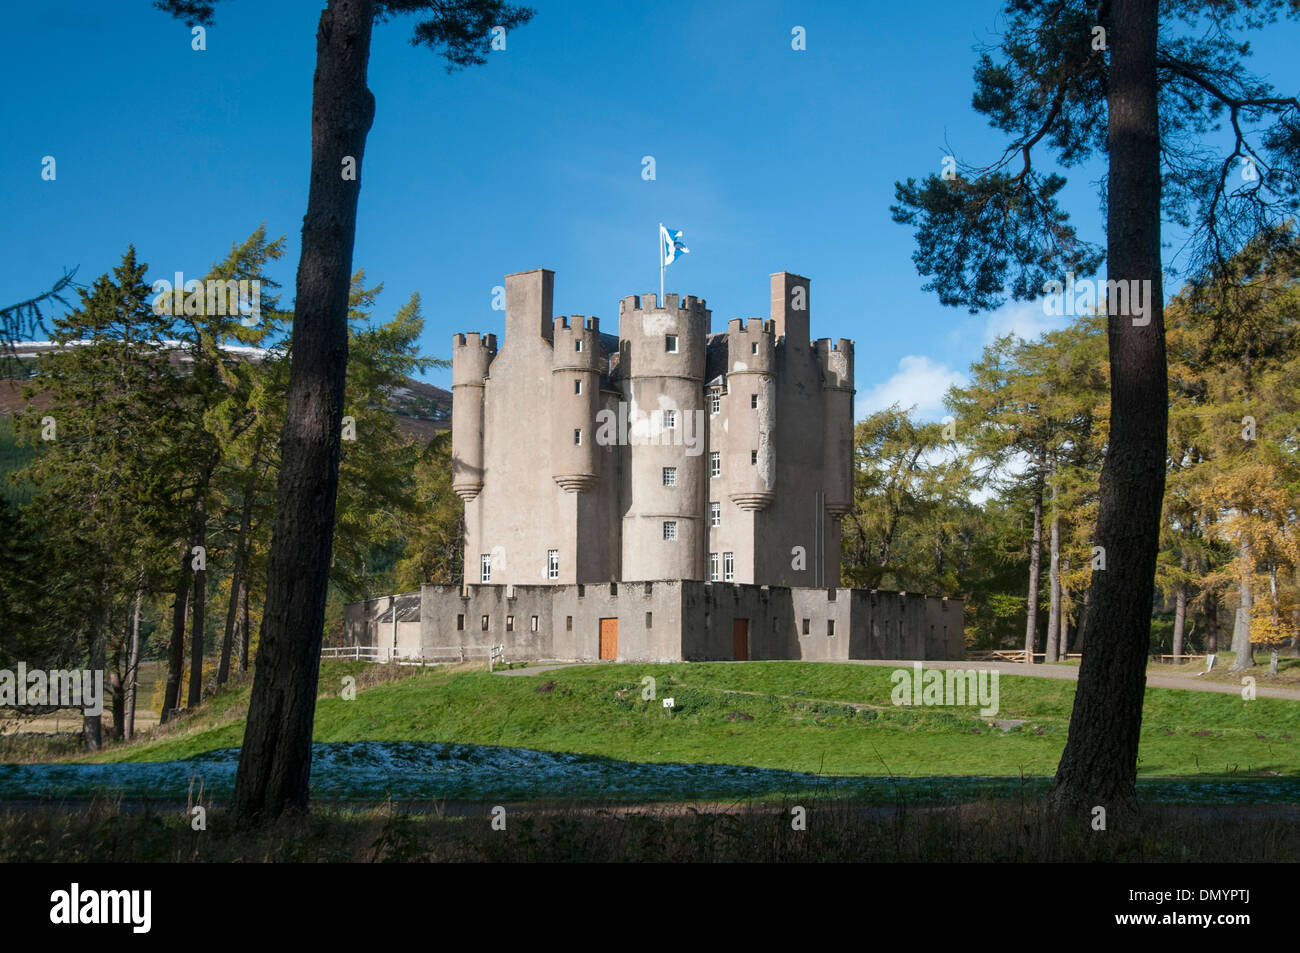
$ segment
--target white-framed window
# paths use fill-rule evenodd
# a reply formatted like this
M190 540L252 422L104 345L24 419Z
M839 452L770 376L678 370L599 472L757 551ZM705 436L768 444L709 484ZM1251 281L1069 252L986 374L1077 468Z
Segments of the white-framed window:
M579 379L575 379L574 384L574 395L582 395L582 381Z
M677 536L677 521L663 521L663 540L676 540Z
M665 351L668 353L678 353L678 336L670 334L665 336Z
M548 579L554 580L558 579L559 573L559 557L558 550L548 550L547 557L548 565L547 569Z
M723 557L723 571L724 581L734 581L734 554L731 552L724 552Z
M581 352L583 349L583 341L580 339L575 339L575 352Z
M709 502L710 526L716 527L720 526L721 518L721 506L720 502Z
M581 429L574 429L574 445L582 445L582 433Z
M481 554L481 583L486 584L491 582L491 554Z
M709 575L710 581L714 582L719 581L719 553L713 552L708 554L709 558Z
M715 389L710 394L710 411L712 415L720 414L721 404L721 394L719 390Z
M675 429L676 425L676 410L664 410L662 413L662 425L664 429Z
M710 453L710 474L711 478L716 478L720 476L721 469L720 462L720 451L714 451Z
M662 471L663 486L676 486L676 467L664 467Z

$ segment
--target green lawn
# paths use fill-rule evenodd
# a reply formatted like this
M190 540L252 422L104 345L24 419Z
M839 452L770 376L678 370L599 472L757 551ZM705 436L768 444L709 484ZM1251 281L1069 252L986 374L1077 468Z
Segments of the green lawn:
M317 742L429 741L508 746L596 755L630 761L729 764L840 775L953 776L1052 775L1064 744L1075 683L1030 677L1001 676L998 719L1025 720L1023 725L1004 732L969 708L901 708L890 704L891 669L830 663L760 662L744 664L714 663L593 665L519 677L430 669L364 689L351 702L338 697L344 674L359 674L366 666L355 663L325 663L314 731ZM1247 702L1236 695L1151 688L1146 693L1139 770L1144 776L1300 777L1300 702L1262 698ZM248 683L217 696L181 728L133 746L112 748L84 761L165 761L241 744ZM642 701L642 677L656 678L657 700ZM665 696L676 701L671 715L661 704Z

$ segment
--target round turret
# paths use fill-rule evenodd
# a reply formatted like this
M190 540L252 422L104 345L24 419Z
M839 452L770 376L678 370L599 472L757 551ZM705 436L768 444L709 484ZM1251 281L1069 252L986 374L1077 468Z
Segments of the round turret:
M703 300L668 294L661 307L656 295L625 297L620 306L620 349L619 374L628 416L628 474L630 507L623 516L623 577L627 579L704 579L707 534L705 496L707 465L703 382L710 315Z
M489 368L497 350L495 335L481 336L477 333L454 334L452 361L453 378L452 437L452 489L463 501L468 502L477 497L484 484L484 387Z
M603 353L600 347L598 318L571 317L556 318L553 327L553 358L551 382L551 411L552 415L551 458L553 479L568 492L581 492L595 488L599 474L599 456L597 452L595 420L599 405L600 376Z
M754 511L765 509L775 497L776 466L775 461L776 396L774 363L775 339L772 323L757 319L732 319L728 329L727 390L728 413L725 446L730 484L730 499L743 510Z
M835 519L843 518L852 508L854 359L853 342L846 339L820 339L813 344L822 370L825 430L823 441L823 473L826 512Z

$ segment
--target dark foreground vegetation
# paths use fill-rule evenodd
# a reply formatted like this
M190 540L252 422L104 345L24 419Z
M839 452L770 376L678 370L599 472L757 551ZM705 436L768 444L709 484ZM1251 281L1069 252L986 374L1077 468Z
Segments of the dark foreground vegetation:
M689 861L774 862L1280 862L1300 860L1300 812L1292 808L1148 808L1136 815L1110 818L1106 830L1094 830L1091 817L1068 819L1047 815L1038 799L977 802L958 806L867 807L845 802L806 803L806 829L794 830L795 805L600 806L576 805L506 807L505 830L494 829L492 807L476 806L459 816L430 805L317 810L308 816L288 816L261 830L239 829L221 809L210 809L204 830L194 830L191 809L126 811L121 803L105 800L71 810L46 805L0 811L0 862L66 861L117 862L446 862Z

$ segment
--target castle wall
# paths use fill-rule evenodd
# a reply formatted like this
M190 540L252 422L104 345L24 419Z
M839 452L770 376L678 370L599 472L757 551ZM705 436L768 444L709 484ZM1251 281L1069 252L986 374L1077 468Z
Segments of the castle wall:
M455 647L470 647L469 657L482 658L491 645L504 644L507 660L540 659L599 660L601 619L618 619L618 662L734 660L733 622L746 619L749 660L963 659L962 601L906 594L837 588L819 589L716 584L681 580L568 585L471 586L425 585L419 594L418 639L406 622L399 622L400 653L436 659L456 658ZM348 605L345 615L348 644L390 646L390 601L386 598Z

